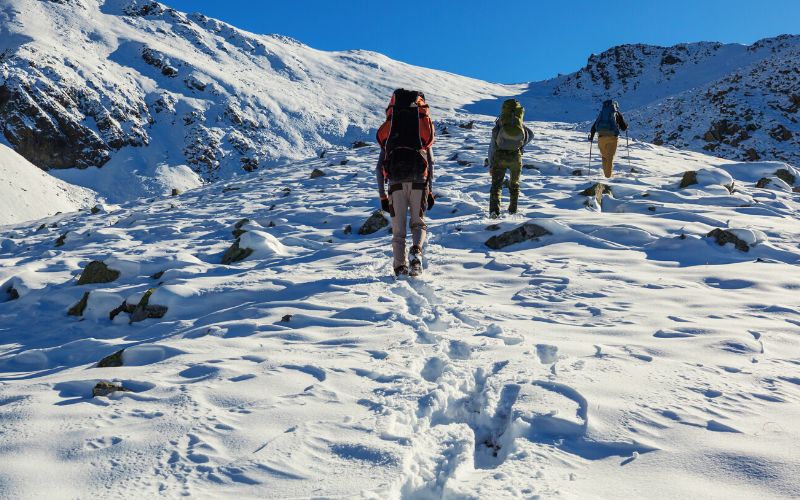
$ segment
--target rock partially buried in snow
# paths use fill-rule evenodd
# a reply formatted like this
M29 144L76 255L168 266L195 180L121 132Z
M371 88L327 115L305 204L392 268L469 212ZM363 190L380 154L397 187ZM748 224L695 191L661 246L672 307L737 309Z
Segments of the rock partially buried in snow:
M103 358L97 363L96 368L100 368L117 367L123 366L123 353L125 349L122 349L117 351L110 355Z
M703 186L710 186L717 185L725 187L732 194L735 186L733 179L729 173L719 168L710 167L700 169L696 171L686 171L683 175L678 188L683 189L694 185Z
M779 169L775 172L775 176L785 182L790 186L793 186L796 181L796 176L786 168L782 168L784 169Z
M762 232L745 229L729 229L725 230L717 228L708 233L706 237L713 238L721 247L729 243L733 244L735 248L743 252L748 252L752 246L756 245L766 239L765 235Z
M120 277L120 272L116 270L108 268L105 263L98 261L91 261L86 267L82 273L76 285L82 285L104 283L109 283L114 281Z
M593 198L597 207L602 207L602 202L603 196L607 195L612 196L613 194L610 186L602 183L595 183L579 193L580 196L584 196L589 198ZM591 200L587 200L586 205L588 206L592 205Z
M528 222L521 226L509 231L493 236L486 241L485 245L494 250L498 250L521 242L538 239L539 237L552 234L550 231L534 223Z
M359 229L358 234L363 235L367 235L372 234L389 225L389 223L384 215L382 211L375 211Z
M311 172L310 177L312 179L316 179L314 178L322 177L326 175L326 173L320 169L316 168Z
M242 248L240 241L238 238L226 251L223 255L221 263L225 265L229 265L243 260L250 256L253 252L253 249L247 248Z
M69 309L67 314L71 316L83 316L85 310L88 304L88 301L90 296L90 292L85 292L79 302L74 305Z
M116 392L130 392L131 390L121 385L106 381L100 381L93 387L92 392L92 397L105 397L110 395Z
M148 289L135 305L126 300L117 308L110 312L109 319L113 321L119 314L124 312L130 315L129 324L143 321L147 319L159 319L165 316L168 310L167 306L154 304L150 304L151 297L156 289Z

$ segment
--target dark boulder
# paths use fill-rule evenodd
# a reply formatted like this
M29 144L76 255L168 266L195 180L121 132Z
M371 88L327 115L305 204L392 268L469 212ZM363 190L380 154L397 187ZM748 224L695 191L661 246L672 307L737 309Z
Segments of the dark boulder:
M125 349L121 349L103 358L97 363L96 368L100 368L117 367L123 366L123 353Z
M88 300L91 292L85 292L79 302L74 305L68 310L67 314L70 316L82 316L88 304Z
M748 244L730 231L717 228L707 234L707 237L712 238L722 247L728 243L734 244L735 248L743 252L748 252L750 248Z
M549 230L530 222L529 222L512 230L493 236L486 241L485 245L494 250L498 250L515 244L530 240L535 240L540 237L553 234Z
M131 392L131 390L119 384L114 383L106 381L100 381L93 387L92 392L92 397L106 397L116 392Z
M697 171L686 171L683 175L679 185L679 188L683 189L692 185L698 184L697 175Z
M232 245L223 255L222 260L222 264L229 265L243 260L250 256L253 252L253 250L249 248L240 248L240 239L238 238Z
M104 283L109 283L114 281L120 277L121 273L116 270L108 268L105 263L98 261L91 261L86 267L82 273L76 285L82 285Z
M372 234L389 225L389 223L382 211L378 210L373 213L365 222L359 229L358 234L363 235L368 235Z
M780 169L775 172L775 176L787 183L789 186L793 186L796 181L796 177L787 169Z
M312 179L325 176L326 174L325 172L317 168L316 168L311 172L310 177Z

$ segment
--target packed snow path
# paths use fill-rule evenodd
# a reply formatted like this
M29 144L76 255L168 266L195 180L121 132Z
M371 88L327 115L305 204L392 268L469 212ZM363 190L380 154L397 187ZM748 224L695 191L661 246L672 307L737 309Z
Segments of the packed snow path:
M470 130L449 123L437 142L437 204L430 214L425 277L402 282L391 277L387 230L363 237L356 232L377 205L373 172L377 148L327 152L325 156L169 198L134 203L95 214L69 214L4 230L0 239L0 302L0 343L0 498L120 496L279 497L457 498L550 497L776 498L800 495L800 272L800 196L774 174L783 164L739 164L636 142L631 144L630 173L622 146L611 197L598 201L578 194L598 179L586 172L588 147L584 132L554 124L535 124L536 138L526 153L520 215L495 221L487 219L489 175L483 165L490 123L479 122ZM493 252L483 242L530 220L553 234ZM130 324L131 314L108 315L124 301L136 305L149 288L149 304L168 307L164 316ZM103 261L121 276L106 284L76 285L81 270L92 260ZM244 261L222 266L236 223L245 218L241 244L255 250ZM748 253L705 237L714 228L731 229L750 245ZM131 391L92 399L92 389L100 379L120 382ZM94 368L99 360L123 348L124 367ZM677 187L685 170L698 170L698 185ZM66 315L90 291L81 317ZM773 177L767 188L754 187L761 177ZM315 167L327 174L310 180Z

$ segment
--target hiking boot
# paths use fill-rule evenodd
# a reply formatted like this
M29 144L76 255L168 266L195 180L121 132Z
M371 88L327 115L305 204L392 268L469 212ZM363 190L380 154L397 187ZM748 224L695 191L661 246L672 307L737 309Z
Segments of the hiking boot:
M418 260L422 255L422 249L417 245L413 245L410 249L410 254L412 258L416 258Z
M511 202L509 205L508 210L509 214L516 214L518 210L517 207L517 203L515 202Z
M495 219L499 218L499 214L498 211L491 211L489 214L489 218L491 219Z
M402 265L395 268L395 275L399 277L400 276L408 275L409 274L409 270L408 266L404 265Z

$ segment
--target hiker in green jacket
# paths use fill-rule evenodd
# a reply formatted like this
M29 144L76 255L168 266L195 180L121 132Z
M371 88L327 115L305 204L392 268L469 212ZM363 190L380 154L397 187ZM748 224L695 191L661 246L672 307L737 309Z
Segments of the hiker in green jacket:
M518 202L523 148L533 139L533 132L523 124L524 108L516 99L508 99L503 103L501 112L492 131L492 139L490 144L488 162L492 179L490 195L490 218L499 218L500 210L500 202L506 170L510 171L509 191L510 199L508 210L510 214L516 214Z

